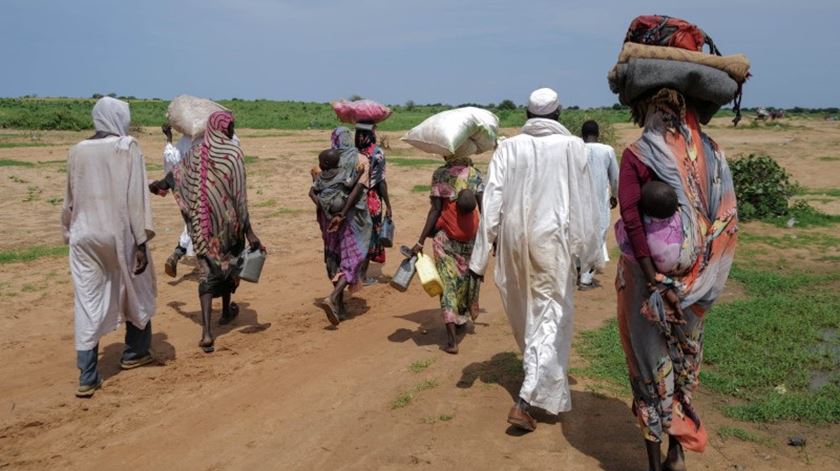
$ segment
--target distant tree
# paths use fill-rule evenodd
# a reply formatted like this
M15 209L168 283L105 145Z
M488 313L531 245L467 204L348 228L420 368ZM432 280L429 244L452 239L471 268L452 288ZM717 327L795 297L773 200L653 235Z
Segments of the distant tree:
M490 103L485 107L488 109L494 109L496 108L496 104L494 103Z
M566 108L568 110L580 110L580 107L577 105L573 105Z
M504 99L506 100L501 101L497 107L497 109L502 110L513 110L518 109L516 105L513 101L509 99Z
M103 95L99 93L95 93L90 97L93 99L99 99L103 97Z
M117 96L117 94L113 92L109 93L108 92L107 96L112 98L116 98Z
M350 96L349 100L352 101L359 101L364 99L365 98L357 94L354 94Z
M615 103L612 107L613 110L620 110L622 109L622 105L619 103Z
M408 100L405 104L405 109L408 111L413 111L416 109L416 105L414 101L412 100Z

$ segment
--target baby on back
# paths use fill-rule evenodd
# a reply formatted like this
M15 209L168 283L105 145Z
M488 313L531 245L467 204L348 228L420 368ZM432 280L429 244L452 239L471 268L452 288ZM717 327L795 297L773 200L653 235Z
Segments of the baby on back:
M319 153L319 165L320 171L316 176L310 191L322 212L331 217L341 212L345 205L349 194L355 182L349 181L349 177L339 166L341 154L338 150L328 149Z
M676 269L680 260L680 252L683 241L682 225L677 194L672 187L663 182L654 180L647 183L642 187L640 205L646 238L650 251L652 260L658 272L667 275ZM616 226L616 235L619 246L625 255L635 257L631 244L624 228L623 221L619 220Z

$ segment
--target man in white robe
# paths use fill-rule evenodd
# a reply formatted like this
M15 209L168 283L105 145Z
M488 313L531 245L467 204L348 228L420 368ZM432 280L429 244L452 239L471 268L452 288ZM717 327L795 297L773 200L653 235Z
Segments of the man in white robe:
M594 267L600 260L595 211L584 143L558 122L560 105L556 92L550 89L541 89L532 93L528 107L528 119L520 135L501 142L490 162L483 202L483 214L470 265L475 274L483 276L494 246L496 250L495 279L516 340L523 352L524 381L517 401L507 418L510 424L528 431L535 429L536 423L527 410L531 404L553 414L570 410L571 404L566 372L572 337L573 294L576 282L575 256Z
M164 174L165 175L172 171L180 163L182 159L189 151L196 141L189 136L183 135L176 145L172 144L172 127L167 123L162 126L162 130L167 139L167 142L163 152ZM177 265L181 258L194 255L191 238L185 223L184 228L179 238L179 240L173 252L167 259L164 267L166 274L173 278L177 276Z
M585 143L590 174L592 181L595 200L598 210L600 237L603 262L609 262L609 257L606 242L606 237L611 221L611 211L617 204L618 166L614 149L610 146L598 142L600 137L598 122L590 120L582 124L581 136ZM596 287L594 280L595 268L583 266L580 271L580 290L586 290Z
M76 396L89 398L101 386L102 380L97 369L99 340L104 334L116 330L122 322L126 323L125 348L121 361L121 368L130 369L145 365L154 361L149 351L152 333L150 320L156 309L156 283L153 266L147 243L154 235L144 159L138 142L127 135L130 119L128 103L107 97L98 101L92 110L96 134L91 138L81 142L70 150L67 169L68 181L62 217L65 242L69 244L69 262L75 293L75 344L80 381Z

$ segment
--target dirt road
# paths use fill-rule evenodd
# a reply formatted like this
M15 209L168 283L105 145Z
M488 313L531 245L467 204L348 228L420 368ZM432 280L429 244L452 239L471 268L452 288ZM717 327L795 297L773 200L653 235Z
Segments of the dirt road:
M521 437L504 423L522 376L518 353L490 275L481 295L484 312L462 341L460 355L450 356L440 350L444 335L437 303L415 286L401 294L382 283L362 291L351 302L352 318L333 330L313 302L328 292L319 236L306 193L315 153L329 141L327 132L274 132L241 130L246 155L259 157L249 164L249 196L258 233L271 252L260 285L243 284L235 296L243 311L232 325L216 329L216 353L207 356L197 348L201 328L195 276L185 264L174 281L162 274L162 264L181 233L180 217L171 198L154 200L157 236L152 244L159 286L159 311L153 322L153 349L160 364L127 372L118 371L122 332L102 338L100 364L106 379L104 387L91 401L73 398L77 377L73 347L72 290L65 257L42 258L34 262L2 265L0 285L0 469L305 469L397 469L420 467L475 469L645 469L643 444L626 400L603 396L585 379L572 377L573 411L557 419L542 416L538 431ZM0 228L3 249L60 244L56 198L63 196L65 146L0 149L0 158L39 163L33 167L0 167L0 190L9 197L0 204L0 215L7 224ZM840 464L832 450L811 451L809 457L780 443L774 447L719 438L713 434L706 454L688 456L691 469L827 469ZM414 242L428 205L426 195L411 189L429 182L434 166L393 166L388 169L399 243ZM614 315L613 263L600 278L604 288L577 294L576 330L594 329ZM714 411L719 398L701 393L698 405L710 431L728 421ZM161 139L147 133L140 138L150 164L158 164ZM79 133L53 133L48 138L59 145L80 139ZM793 423L767 428L776 438L799 427ZM421 157L396 143L388 157ZM394 249L382 273L392 275L399 261ZM837 427L814 429L820 437L837 436ZM747 146L738 131L728 133L734 146ZM626 140L634 134L628 125L621 133ZM151 165L151 176L161 172Z

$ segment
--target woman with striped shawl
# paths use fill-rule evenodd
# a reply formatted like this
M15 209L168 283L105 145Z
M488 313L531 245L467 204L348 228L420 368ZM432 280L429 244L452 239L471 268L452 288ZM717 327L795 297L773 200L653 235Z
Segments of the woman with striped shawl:
M635 104L632 114L636 123L644 127L643 135L625 150L620 167L619 194L622 223L634 256L621 253L616 280L619 331L628 366L634 399L633 410L639 421L646 444L650 470L685 470L683 449L702 452L708 437L692 404L692 394L698 383L703 349L704 316L721 293L730 271L736 243L737 222L736 201L731 174L722 151L714 141L701 131L697 115L691 103L675 90L662 89ZM666 273L658 273L647 238L641 210L642 186L652 181L664 182L676 192L682 229L682 244L675 268ZM660 445L667 434L669 438L668 454L665 463L661 462Z
M238 314L238 306L229 299L238 285L239 259L248 242L252 250L263 249L251 226L247 207L246 178L243 154L238 144L232 139L234 135L234 117L228 110L212 113L208 119L203 141L193 146L177 167L162 180L151 184L150 189L155 193L171 188L187 224L199 266L199 296L201 305L203 333L199 346L207 353L214 351L214 340L211 327L211 314L212 298L222 297L222 314L219 324L224 325L231 322Z

